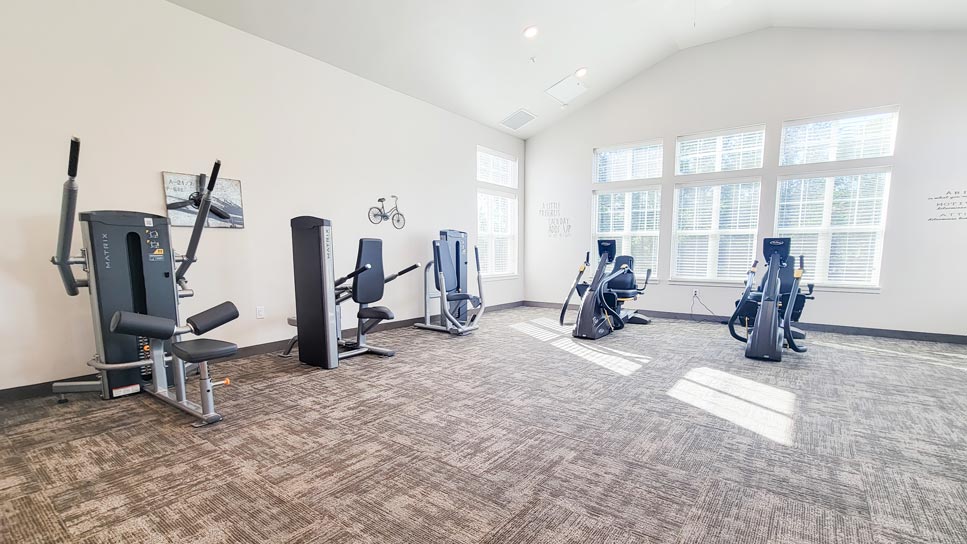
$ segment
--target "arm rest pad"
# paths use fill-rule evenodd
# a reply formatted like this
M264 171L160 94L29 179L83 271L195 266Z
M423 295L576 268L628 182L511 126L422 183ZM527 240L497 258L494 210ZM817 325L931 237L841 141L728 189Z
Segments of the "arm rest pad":
M239 313L236 307L232 302L227 301L202 312L189 317L186 321L196 334L201 335L214 329L239 317Z
M110 329L114 333L146 337L165 340L171 338L174 334L177 324L174 320L165 318L123 311L118 311L112 317Z

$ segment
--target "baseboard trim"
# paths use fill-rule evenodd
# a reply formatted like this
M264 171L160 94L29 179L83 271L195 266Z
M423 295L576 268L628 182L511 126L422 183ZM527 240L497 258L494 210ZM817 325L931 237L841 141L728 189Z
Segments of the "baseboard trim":
M813 323L800 323L796 325L807 331L828 332L849 335L857 335L908 340L958 344L967 344L967 335L960 335L939 333L858 327ZM642 312L649 317L727 323L730 316L718 316L706 314L693 314L659 311L643 309ZM523 301L524 306L544 308L561 308L560 304L532 301ZM577 309L577 305L571 304L568 309Z
M52 389L53 384L59 382L96 380L97 374L91 374L58 380L0 390L0 402L12 402L45 396L53 396ZM240 347L234 356L219 361L226 361L280 352L286 347L290 339L286 339L249 346ZM372 330L375 332L410 327L419 322L423 321L422 317L398 320L381 323ZM487 307L485 311L497 311L521 306L525 304L522 300ZM343 336L349 338L355 335L356 328L343 330Z

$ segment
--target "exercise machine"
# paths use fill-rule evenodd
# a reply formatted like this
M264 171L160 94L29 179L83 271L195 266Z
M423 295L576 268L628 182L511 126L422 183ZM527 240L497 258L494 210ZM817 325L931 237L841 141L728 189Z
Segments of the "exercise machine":
M77 296L81 287L89 289L97 354L87 364L97 371L97 381L73 381L54 383L53 390L66 403L65 393L98 391L102 399L108 400L144 391L196 417L200 425L216 422L223 418L215 410L212 389L217 385L228 385L229 379L213 382L208 369L208 360L235 355L236 344L208 339L181 341L183 334L203 334L239 316L237 310L229 301L188 318L186 325L179 325L178 305L181 298L194 296L185 274L196 259L196 253L211 204L211 194L217 180L220 162L215 162L202 197L186 254L178 257L172 252L168 220L165 216L129 211L91 211L78 214L85 243L80 256L70 256L78 187L76 180L81 142L75 137L71 141L67 180L64 184L57 249L51 261L59 271L68 296ZM200 404L186 398L186 377L196 369L199 375ZM72 266L81 266L87 277L77 279Z
M334 270L332 225L330 220L308 216L301 216L291 219L296 306L296 317L287 319L289 324L297 327L297 335L290 340L281 356L288 357L295 346L299 346L300 362L326 369L337 368L340 360L368 353L389 357L396 353L391 350L369 345L365 335L383 321L395 319L393 312L385 306L370 306L383 298L385 284L419 267L419 262L388 276L384 276L381 239L365 238L359 240L356 268L344 276L336 278ZM356 334L354 340L342 339L340 305L349 300L358 304Z
M800 292L800 283L804 270L804 257L799 255L799 266L795 267L795 258L790 256L791 238L766 238L763 243L763 256L767 267L762 282L755 288L758 261L754 261L747 274L744 290L728 323L729 330L732 337L746 344L745 356L754 359L781 361L783 347L787 346L798 354L808 350L795 341L805 339L805 332L792 325L798 322L807 299L813 299L814 284L807 284L808 292ZM736 329L737 322L745 329L746 336L742 336Z
M648 324L652 320L637 310L630 310L623 308L624 303L636 300L646 289L651 275L651 269L647 270L644 284L639 288L634 271L634 258L628 255L616 256L617 248L617 240L598 240L599 263L590 282L581 282L583 275L590 266L590 252L588 252L569 291L562 308L559 319L560 324L564 327L567 312L573 295L577 293L580 300L577 317L572 333L575 338L598 339L622 328L627 324ZM608 265L613 265L608 272Z
M478 295L471 295L468 288L468 236L466 232L454 230L440 230L440 239L432 242L433 260L426 265L424 273L424 321L414 325L418 328L459 335L465 335L479 328L479 321L483 314L486 306L483 296L483 283L479 261L479 251L475 245L474 250L477 278ZM431 308L434 304L435 298L439 313L436 317L431 314Z

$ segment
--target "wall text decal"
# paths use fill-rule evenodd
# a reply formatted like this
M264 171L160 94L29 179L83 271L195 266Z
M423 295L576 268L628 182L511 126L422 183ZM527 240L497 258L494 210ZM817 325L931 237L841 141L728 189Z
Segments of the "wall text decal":
M570 218L562 216L560 202L546 201L540 204L539 215L547 220L547 235L551 238L570 238L572 226L570 222Z
M967 189L951 189L942 193L926 198L931 205L932 216L927 221L967 221Z

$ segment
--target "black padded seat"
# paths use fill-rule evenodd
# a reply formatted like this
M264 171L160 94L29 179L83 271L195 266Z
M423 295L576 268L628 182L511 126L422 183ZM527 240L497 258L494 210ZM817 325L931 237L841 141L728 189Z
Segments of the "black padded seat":
M390 320L395 319L395 316L391 310L383 306L373 306L371 307L362 308L357 312L357 317L361 319L371 319Z
M171 350L174 355L186 362L193 363L197 363L230 356L235 355L238 349L237 345L233 343L222 341L204 338L178 342L171 344Z
M457 301L470 300L475 297L467 293L448 293L447 298L448 301Z
M615 289L610 290L620 299L633 299L640 294L637 289L631 290Z

